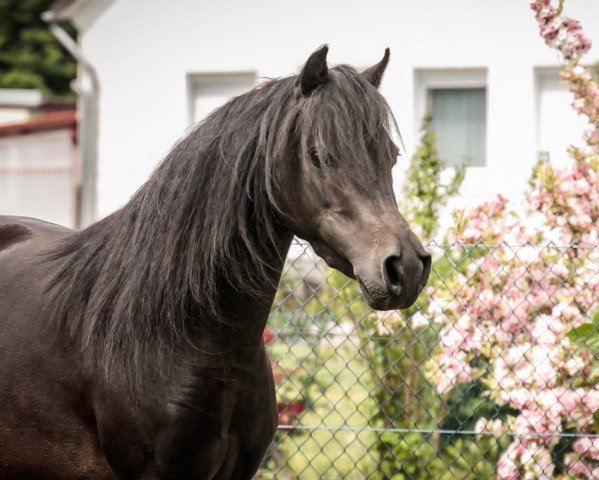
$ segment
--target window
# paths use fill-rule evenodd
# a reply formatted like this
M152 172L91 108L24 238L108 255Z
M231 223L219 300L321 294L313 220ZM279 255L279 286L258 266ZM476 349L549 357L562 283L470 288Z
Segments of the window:
M429 111L432 115L431 130L435 132L437 145L441 158L445 161L447 166L456 166L463 164L470 166L485 166L486 112L486 88L433 88L428 91L429 99Z
M571 104L574 98L567 85L561 82L559 76L559 69L551 68L540 68L535 71L537 110L537 147L538 157L543 160L552 162L555 166L562 167L568 164L567 147L572 144L580 144L586 125L585 117L579 115L572 109Z
M481 69L436 69L434 70L416 70L415 75L415 94L417 126L426 114L432 115L431 129L436 135L436 143L440 156L448 167L452 167L464 164L468 166L486 166L487 93L486 82L486 71Z
M256 74L253 72L234 72L232 73L217 73L193 74L188 77L188 86L190 94L189 101L189 122L194 123L200 120L232 97L239 95L249 90L254 86L256 79Z

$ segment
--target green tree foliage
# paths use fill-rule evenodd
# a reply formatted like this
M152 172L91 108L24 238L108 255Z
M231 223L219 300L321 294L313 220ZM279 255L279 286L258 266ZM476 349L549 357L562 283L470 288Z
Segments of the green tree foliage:
M434 132L430 130L431 116L427 115L422 121L421 130L422 134L419 147L412 157L402 189L403 193L400 208L411 226L415 229L420 238L424 240L431 239L436 233L438 226L440 209L447 204L447 200L458 193L465 176L465 166L458 167L449 181L444 183L441 178L445 165L439 154L435 144L436 136Z
M71 96L70 82L74 78L76 70L75 63L68 53L64 51L57 41L50 32L47 25L41 20L40 15L49 8L53 0L0 0L0 88L26 88L39 89L44 95L58 97ZM68 29L72 35L74 30Z

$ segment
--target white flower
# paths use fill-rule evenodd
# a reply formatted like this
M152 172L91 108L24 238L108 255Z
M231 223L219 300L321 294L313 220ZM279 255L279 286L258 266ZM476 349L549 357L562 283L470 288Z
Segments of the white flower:
M581 358L577 357L571 357L564 363L563 368L570 376L574 376L581 373L585 366L585 362Z
M411 316L411 326L413 330L418 330L425 327L429 326L429 320L422 312L418 311Z

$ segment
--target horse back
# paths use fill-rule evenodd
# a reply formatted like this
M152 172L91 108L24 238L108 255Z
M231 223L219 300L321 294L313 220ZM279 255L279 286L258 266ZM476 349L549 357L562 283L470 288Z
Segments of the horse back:
M18 308L31 310L37 304L43 303L43 292L44 286L51 274L51 270L44 261L44 253L49 251L62 239L69 235L73 230L53 224L30 218L11 216L0 216L0 330L7 325L9 318L16 320L17 314L13 311Z
M40 220L27 217L11 216L4 216L0 215L0 252L32 239L51 240L65 236L72 232L72 230L58 225Z

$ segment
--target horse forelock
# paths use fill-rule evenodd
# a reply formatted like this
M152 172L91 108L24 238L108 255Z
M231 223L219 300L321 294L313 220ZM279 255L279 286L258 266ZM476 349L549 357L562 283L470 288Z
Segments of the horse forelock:
M56 323L78 347L91 367L99 369L107 376L120 376L134 385L151 371L165 375L180 345L192 343L191 332L199 327L211 328L222 319L219 291L224 281L243 292L260 295L265 287L273 288L272 255L276 252L277 226L276 191L284 191L277 170L290 143L298 145L304 156L314 143L321 144L342 162L362 161L367 169L377 169L376 155L368 161L368 143L372 142L383 150L394 122L389 108L382 96L349 66L331 68L332 81L305 100L297 97L296 77L270 80L216 109L173 147L150 178L123 208L85 229L73 234L47 256L57 270L50 287L54 300Z
M320 153L329 156L333 164L347 164L354 169L362 169L371 174L378 174L383 162L388 162L394 155L392 139L395 136L401 140L395 119L389 106L383 96L365 79L360 76L353 67L346 65L339 65L330 70L331 81L306 104L301 113L302 135L302 154L307 155L309 149L316 146L322 149Z

